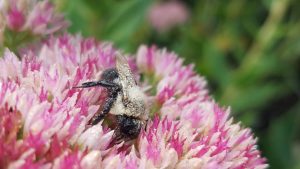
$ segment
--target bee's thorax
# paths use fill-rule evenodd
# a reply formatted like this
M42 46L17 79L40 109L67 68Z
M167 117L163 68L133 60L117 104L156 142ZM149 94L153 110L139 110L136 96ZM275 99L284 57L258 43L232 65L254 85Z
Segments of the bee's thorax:
M134 117L142 120L146 120L148 118L147 115L145 100L145 96L138 86L134 86L136 87L129 88L127 94L128 92L127 98L124 98L123 91L120 91L113 106L111 110L111 114L120 115L125 115Z

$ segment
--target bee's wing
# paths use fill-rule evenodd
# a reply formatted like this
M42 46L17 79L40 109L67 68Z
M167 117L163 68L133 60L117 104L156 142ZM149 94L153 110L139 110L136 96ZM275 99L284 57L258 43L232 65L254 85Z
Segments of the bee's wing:
M116 56L116 68L118 72L119 78L121 82L123 90L124 97L127 98L126 96L128 95L128 89L134 86L136 86L136 82L128 64L128 63L125 57L119 53L117 53Z

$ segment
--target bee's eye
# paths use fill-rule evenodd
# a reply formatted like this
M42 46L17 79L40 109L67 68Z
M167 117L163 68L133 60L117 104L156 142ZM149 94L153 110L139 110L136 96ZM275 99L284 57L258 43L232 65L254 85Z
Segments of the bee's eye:
M117 78L112 81L115 83L119 83L119 79Z

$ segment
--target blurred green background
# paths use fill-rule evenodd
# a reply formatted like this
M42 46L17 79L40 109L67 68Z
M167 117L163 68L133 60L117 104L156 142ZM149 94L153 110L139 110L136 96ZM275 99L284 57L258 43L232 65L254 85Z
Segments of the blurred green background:
M74 33L81 32L83 36L96 38L114 42L117 47L134 54L140 44L156 45L160 47L165 47L169 50L174 51L180 56L185 58L186 63L194 63L196 71L207 78L211 93L217 102L224 106L232 106L232 114L236 120L241 120L244 126L251 127L259 139L258 142L263 154L267 158L271 168L277 169L286 168L300 168L300 122L300 17L300 0L188 0L176 1L176 4L180 6L176 13L167 8L161 8L164 12L154 19L149 20L149 15L155 8L174 1L132 0L54 0L59 10L64 12L72 24L69 30ZM165 18L179 18L183 15L182 8L186 18L178 24L170 24L168 28L161 30L152 23Z

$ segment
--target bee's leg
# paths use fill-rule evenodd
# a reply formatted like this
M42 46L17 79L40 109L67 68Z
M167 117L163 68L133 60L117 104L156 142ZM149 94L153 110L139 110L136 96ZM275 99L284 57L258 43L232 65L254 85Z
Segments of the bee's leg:
M146 131L148 126L148 123L149 119L147 119L145 123L146 123L144 126L144 131Z
M120 88L117 84L115 87L111 88L108 89L108 97L107 97L103 106L103 108L101 112L101 113L95 115L89 122L90 125L95 125L101 121L109 112L113 105L116 99L117 99L118 93L120 90Z
M109 97L108 97L105 102L103 106L103 108L101 112L101 113L95 115L89 122L90 125L95 125L101 121L109 112L113 104L116 99L117 98Z

